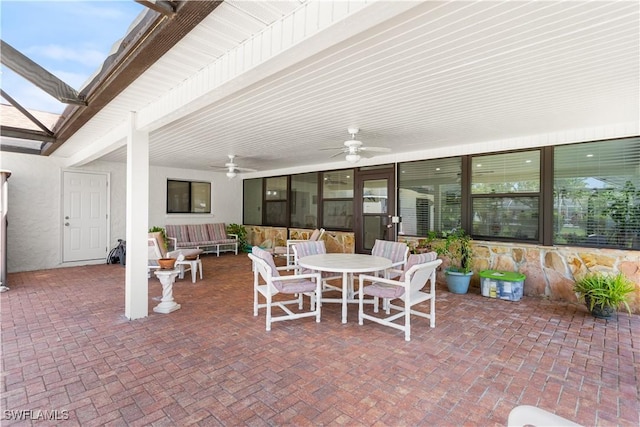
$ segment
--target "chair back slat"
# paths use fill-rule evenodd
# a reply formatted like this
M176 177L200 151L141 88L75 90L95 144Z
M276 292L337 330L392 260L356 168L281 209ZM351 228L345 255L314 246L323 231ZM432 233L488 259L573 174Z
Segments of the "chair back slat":
M435 287L435 270L443 261L439 259L435 259L435 260L417 264L412 267L404 273L410 275L409 293L412 300L415 300L416 295L422 290L430 279L433 278L433 284Z
M298 260L306 256L321 254L326 254L326 249L324 241L303 241L305 242L300 242L293 245L294 259L294 264L298 265ZM300 273L303 274L309 273L314 271L307 269L300 269Z
M256 257L264 261L270 269L271 277L278 277L280 276L279 272L276 267L272 254L269 252L264 250L257 246L252 246L252 254ZM263 276L263 279L267 280L267 277Z
M408 247L406 243L402 242L387 241L376 239L374 246L372 249L372 255L377 256L383 257L389 259L394 263L397 263L401 261L406 261L406 257L408 252Z
M155 261L160 258L163 258L163 254L161 252L157 239L154 237L149 237L148 240L148 260L152 260Z
M419 264L423 264L437 259L437 253L435 251L419 254L412 254L409 256L404 268L403 272L399 279L400 281L404 281L405 277L405 273L415 265Z

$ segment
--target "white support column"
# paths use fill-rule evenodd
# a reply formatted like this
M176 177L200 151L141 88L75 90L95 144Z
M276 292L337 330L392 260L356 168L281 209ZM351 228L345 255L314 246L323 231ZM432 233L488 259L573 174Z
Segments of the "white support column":
M130 320L148 317L148 280L147 276L148 250L147 246L149 191L149 132L137 130L137 123L136 112L131 112L129 120L129 130L127 134L127 170L126 197L126 271L125 294L125 316Z

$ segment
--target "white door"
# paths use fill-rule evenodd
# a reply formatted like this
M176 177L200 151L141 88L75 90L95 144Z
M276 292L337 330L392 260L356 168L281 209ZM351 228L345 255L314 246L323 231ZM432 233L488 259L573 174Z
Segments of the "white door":
M107 175L98 173L70 172L64 171L63 179L63 262L82 261L88 260L105 259L108 251L107 240L108 219L107 214Z

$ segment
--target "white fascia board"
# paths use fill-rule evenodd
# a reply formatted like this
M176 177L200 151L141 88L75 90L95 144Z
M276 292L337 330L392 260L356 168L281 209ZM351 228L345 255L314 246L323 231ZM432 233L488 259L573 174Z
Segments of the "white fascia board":
M157 101L138 111L139 128L150 132L177 120L279 72L328 48L409 10L419 5L419 1L374 1L314 0L303 4L291 14L281 19L227 53L164 95Z
M75 153L71 156L65 159L65 167L77 167L82 166L90 162L98 159L107 154L112 152L117 149L126 146L128 131L129 131L127 123L124 122L114 128L108 133L83 149Z

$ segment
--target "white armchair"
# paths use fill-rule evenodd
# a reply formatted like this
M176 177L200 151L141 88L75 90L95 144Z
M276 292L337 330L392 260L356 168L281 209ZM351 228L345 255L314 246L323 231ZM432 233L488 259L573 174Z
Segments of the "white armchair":
M314 230L307 240L303 239L288 239L285 246L276 246L273 251L273 254L277 256L285 256L286 258L287 266L291 266L295 264L295 256L293 250L293 245L302 242L313 242L321 240L325 232L324 228Z
M359 275L359 324L363 326L363 318L380 324L404 331L406 341L410 341L411 327L410 316L414 315L430 319L430 327L435 327L435 284L436 268L443 262L432 252L427 254L410 255L403 271L399 272L401 276L396 280L367 275ZM378 315L378 297L388 301L387 305L388 309L396 311L392 314ZM430 301L430 310L428 314L414 309L416 305L426 301ZM373 314L364 313L364 302L373 303ZM373 296L373 300L364 300L365 295ZM394 300L400 300L402 305L393 304ZM427 282L431 282L427 289L423 290Z
M290 267L276 267L271 253L254 245L251 254L247 254L253 263L254 281L254 316L257 316L259 308L266 308L266 330L270 331L272 322L296 319L307 317L316 317L316 322L320 322L321 312L321 304L315 302L320 300L321 292L321 278L320 273L299 274L280 276L280 270L290 270ZM280 293L297 295L296 299L274 301L274 296ZM311 296L310 310L303 311L303 295ZM276 317L272 316L272 307L279 307L285 314ZM293 312L287 305L298 304L298 312ZM264 297L265 303L259 303L259 294Z

